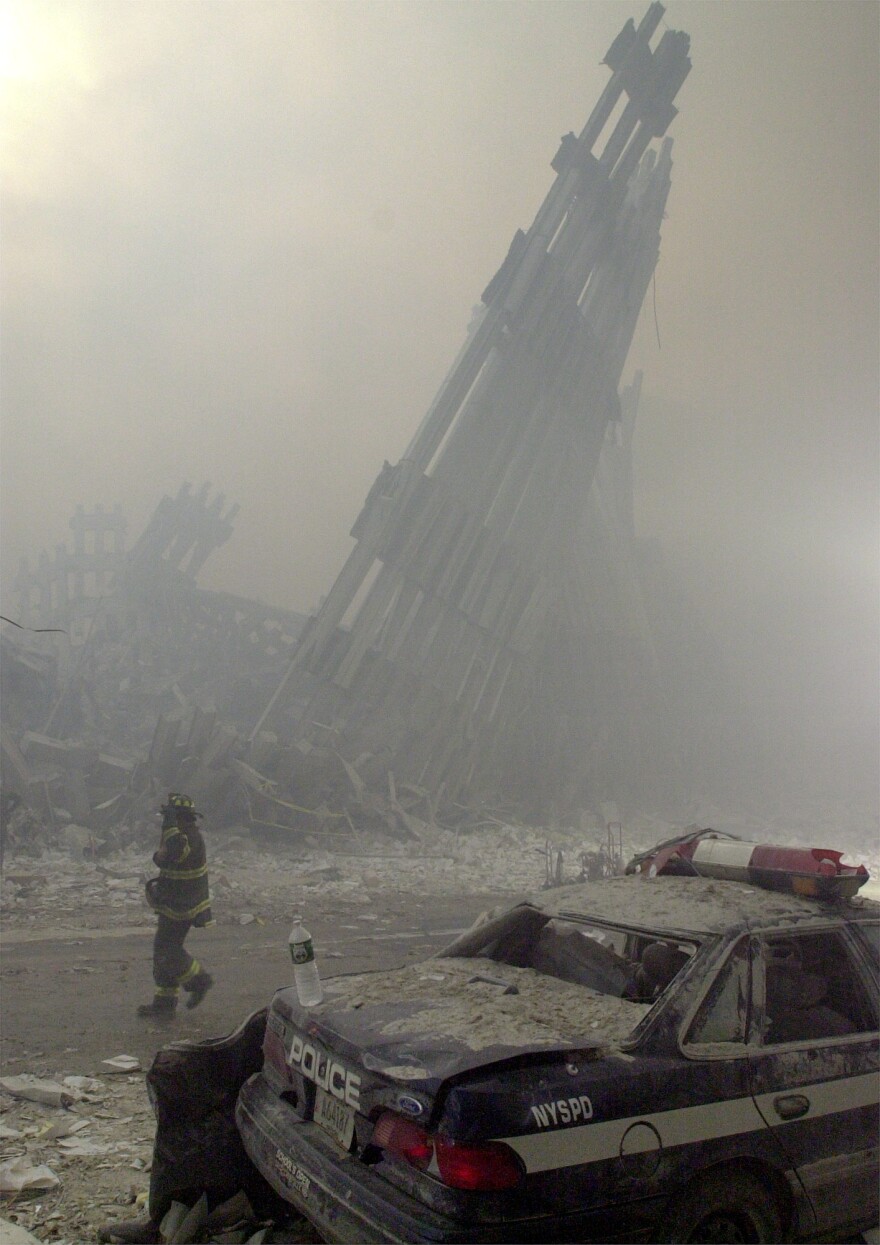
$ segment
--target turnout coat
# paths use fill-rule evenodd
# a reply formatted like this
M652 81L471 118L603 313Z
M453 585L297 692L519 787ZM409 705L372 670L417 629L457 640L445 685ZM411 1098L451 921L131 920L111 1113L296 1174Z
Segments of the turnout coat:
M153 860L160 870L159 877L148 883L148 900L155 911L173 920L188 921L197 926L212 924L205 842L194 820L181 819L182 824L163 825L159 849L153 854Z

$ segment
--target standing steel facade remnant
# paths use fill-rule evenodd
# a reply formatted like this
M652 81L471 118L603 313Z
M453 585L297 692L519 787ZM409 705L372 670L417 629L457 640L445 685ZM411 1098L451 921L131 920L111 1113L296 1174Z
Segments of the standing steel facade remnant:
M194 496L188 483L183 483L176 497L164 496L128 557L129 565L136 571L155 566L175 569L193 583L208 557L232 535L234 519L240 509L236 503L224 513L225 497L221 492L209 503L210 484L205 483Z
M305 628L289 670L253 731L285 719L300 750L327 745L345 755L379 754L396 777L448 798L496 796L510 782L541 785L547 759L532 750L533 740L562 719L569 737L563 759L550 766L555 786L576 784L591 728L575 711L579 699L591 697L576 660L586 641L579 617L584 525L588 517L590 489L608 427L621 419L618 387L635 326L659 253L659 233L670 184L671 140L664 139L658 156L648 144L663 135L676 112L672 102L690 69L688 35L667 30L652 51L650 43L665 9L653 2L638 28L629 20L604 57L612 75L581 135L567 134L551 164L557 177L529 231L516 233L505 261L486 289L464 346L400 463L384 465L351 532L357 542L328 596Z

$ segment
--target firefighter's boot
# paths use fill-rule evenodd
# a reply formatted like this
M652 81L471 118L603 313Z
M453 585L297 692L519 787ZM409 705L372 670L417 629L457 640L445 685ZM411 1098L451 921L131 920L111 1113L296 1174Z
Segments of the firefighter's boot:
M190 981L183 986L189 996L186 1002L187 1009L193 1009L200 1004L213 984L213 978L205 970L201 969Z
M137 1015L142 1018L151 1019L166 1022L173 1018L177 1005L177 997L173 994L166 994L156 993L151 1003L138 1006Z
M161 1235L160 1224L148 1215L139 1219L105 1224L98 1229L98 1240L102 1242L116 1243L116 1245L155 1245L163 1239Z

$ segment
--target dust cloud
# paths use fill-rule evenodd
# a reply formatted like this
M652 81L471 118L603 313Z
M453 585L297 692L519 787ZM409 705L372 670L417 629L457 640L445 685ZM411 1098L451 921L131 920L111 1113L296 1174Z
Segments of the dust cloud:
M548 166L561 134L581 126L608 75L599 62L625 18L643 11L611 0L478 3L138 3L10 3L1 84L7 136L2 166L2 612L13 617L17 561L63 541L75 506L123 502L134 538L161 494L206 478L242 507L235 536L207 568L204 584L306 612L327 592L350 547L348 531L382 462L399 458L461 343L471 309L503 257L514 230L528 225L553 176ZM666 24L690 33L694 68L678 99L672 188L659 265L623 378L645 371L635 443L636 525L680 594L682 631L690 617L712 638L705 658L730 690L725 773L711 776L729 798L756 799L772 814L822 800L877 817L880 642L878 638L878 29L875 6L847 0L767 5L681 1L667 5ZM684 665L676 682L676 712L692 721L695 748L709 721L706 686Z

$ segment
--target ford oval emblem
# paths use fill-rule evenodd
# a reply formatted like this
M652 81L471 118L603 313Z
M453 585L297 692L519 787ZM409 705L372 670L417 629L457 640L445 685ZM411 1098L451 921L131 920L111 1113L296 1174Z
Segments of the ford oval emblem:
M423 1112L423 1104L413 1097L404 1095L398 1099L398 1105L401 1110L407 1114L413 1116L418 1116Z

